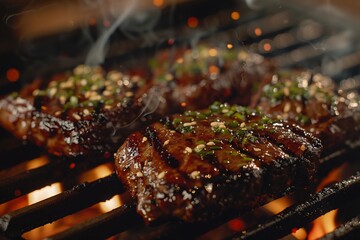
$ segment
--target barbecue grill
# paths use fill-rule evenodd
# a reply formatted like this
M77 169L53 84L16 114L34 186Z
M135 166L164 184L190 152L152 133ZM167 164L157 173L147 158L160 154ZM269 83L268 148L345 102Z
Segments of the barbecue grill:
M349 19L321 8L308 12L306 7L277 1L273 6L258 5L250 7L243 2L231 1L222 4L208 1L208 11L200 11L205 1L196 3L186 1L178 5L179 11L173 6L163 8L159 19L172 19L166 23L157 24L153 30L162 41L150 40L151 33L136 34L129 37L123 32L115 32L104 65L110 66L123 61L130 65L135 56L147 57L159 49L192 43L195 32L201 32L199 37L203 41L221 41L239 44L272 60L277 65L282 68L305 67L332 77L339 82L341 89L352 94L357 94L360 88L360 49L359 40L360 32L355 28L354 19ZM0 128L0 204L11 204L22 196L56 182L62 183L64 191L45 200L4 213L0 220L0 239L22 239L22 234L107 200L116 195L121 195L125 202L122 206L87 220L83 220L65 230L47 237L47 239L101 239L109 237L131 239L181 239L202 237L232 219L249 214L249 212L232 213L212 221L192 224L171 220L147 227L137 213L135 203L126 195L126 190L114 174L88 182L79 182L78 177L99 166L111 166L111 158L107 160L91 159L70 159L46 155L41 149L31 145L23 145L21 141L15 139L8 133ZM321 168L318 174L319 179L325 178L330 171L337 168L345 162L351 165L355 170L345 179L332 184L317 192L314 185L299 193L286 193L303 196L291 206L270 218L262 219L252 226L237 232L230 231L224 238L231 239L277 239L288 235L329 211L360 200L360 167L356 162L360 154L359 143L352 143L347 147L339 150L321 159ZM46 76L84 62L84 55L80 55L65 64L61 58L55 59L53 63L46 65L37 63L29 64L26 68L23 62L13 56L5 65L14 64L22 74L22 78L14 84L2 78L0 94L7 93L18 88L21 84L34 78L36 74ZM354 216L342 223L337 229L323 237L323 239L352 239L360 234L360 211L356 211ZM24 166L35 159L44 156L49 160L40 166L29 169ZM196 17L198 26L192 26L188 21L191 16ZM54 36L36 40L50 42L54 41ZM238 17L228 17L233 12L241 13Z

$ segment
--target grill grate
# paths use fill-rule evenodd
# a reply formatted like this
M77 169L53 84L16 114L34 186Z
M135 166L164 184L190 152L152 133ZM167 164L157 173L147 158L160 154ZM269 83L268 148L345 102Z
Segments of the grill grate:
M358 173L346 180L336 183L330 187L327 187L318 193L312 194L307 201L288 208L275 216L266 222L262 223L255 227L241 233L233 236L229 239L265 239L270 236L275 239L285 236L295 228L299 228L331 210L337 208L351 199L355 198L359 198L358 194L360 191L360 173Z
M360 234L360 216L358 216L343 224L334 231L328 234L321 238L319 239L323 240L342 239L356 239Z
M329 26L316 17L304 19L297 11L271 9L246 15L237 23L225 21L218 26L216 39L230 39L244 44L251 50L262 54L270 58L281 67L308 67L331 76L338 80L350 78L341 82L341 86L344 91L359 90L360 82L360 48L357 37L353 34L335 26ZM115 195L124 193L125 190L114 173L104 178L98 179L92 182L78 185L51 198L6 214L0 218L0 239L18 239L23 233L81 210L108 199ZM136 213L134 203L129 203L92 219L81 223L47 238L56 239L105 238L137 227L143 238L182 238L199 236L236 216L231 214L210 222L191 224L174 221L165 222L155 226L146 226L140 217ZM315 194L311 195L307 201L294 205L263 223L242 233L238 233L231 237L235 239L260 239L264 237L268 240L270 231L272 238L278 238L290 233L293 228L298 228L330 210L345 204L347 199L354 198L358 199L360 190L360 175L358 173L348 179L335 184ZM62 182L69 178L74 178L105 162L94 159L78 160L73 162L63 158L50 157L49 163L37 168L20 172L8 178L1 179L0 186L0 203L4 203L50 184L58 181ZM31 146L23 146L19 144L5 144L13 139L1 130L1 136L5 137L0 140L1 146L8 145L15 146L10 149L0 150L2 157L0 161L0 173L43 154L40 150ZM344 161L356 160L353 156L360 157L358 145L354 143L353 149L349 148L341 150L321 160L322 166L319 177L325 176L328 171ZM359 232L359 216L341 226L332 233L325 235L324 239L353 236ZM134 40L124 44L125 48L116 49L123 43L114 44L109 52L113 54L112 59L126 56L134 51L140 51L138 41ZM262 35L254 35L253 30L259 26L262 30ZM268 42L273 47L268 51L262 47ZM187 39L179 38L177 42L183 42ZM166 34L166 30L162 29L161 33ZM212 31L206 37L212 36ZM234 40L234 32L236 32L236 39ZM129 44L135 45L129 48ZM244 214L240 212L235 215Z
M55 182L60 181L68 177L73 177L94 167L104 163L104 161L100 161L96 159L89 159L85 161L77 161L75 163L66 159L56 158L50 159L50 163L40 167L22 172L10 178L3 179L0 183L1 194L0 197L0 204L26 194L37 189L44 187L50 184Z
M116 194L120 194L126 191L114 173L104 178L99 179L93 182L80 184L67 191L37 203L6 214L0 218L0 229L4 232L6 236L12 238L20 236L21 234L30 230L51 222L110 198ZM246 239L257 239L267 236L269 230L274 238L283 236L290 232L295 227L300 227L305 223L312 221L317 217L343 204L348 200L358 198L358 194L360 189L360 173L357 174L345 180L325 189L318 193L312 195L305 203L301 203L293 206L256 227L247 231L245 235L235 236L233 238ZM47 239L64 239L85 238L88 236L97 236L101 239L123 231L128 230L132 227L145 225L136 213L134 204L132 204L122 206L114 210L85 222L79 224L65 231L50 237ZM240 211L237 215L232 214L228 216L208 222L197 224L187 224L179 222L168 222L156 227L143 227L142 231L148 236L166 239L172 236L192 237L201 235L241 213ZM337 163L337 159L345 159L343 154L331 159L326 158L327 162ZM347 152L349 156L353 155L354 151Z
M4 215L1 219L0 229L10 236L15 236L20 235L25 232L53 221L75 212L93 205L99 202L104 201L119 193L124 192L122 185L117 179L117 178L114 174L104 178L100 179L91 183L84 183L60 194L37 203Z

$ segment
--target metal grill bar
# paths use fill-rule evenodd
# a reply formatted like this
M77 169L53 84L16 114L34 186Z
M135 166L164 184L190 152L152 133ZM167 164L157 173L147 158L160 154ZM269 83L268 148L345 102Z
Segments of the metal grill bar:
M343 239L358 239L355 237L359 237L360 235L360 215L356 217L338 227L337 229L321 238L320 239L320 240L324 240Z
M287 235L294 227L299 228L309 222L331 210L336 208L350 199L359 198L360 188L360 173L358 173L346 180L336 183L333 185L324 189L318 193L312 194L306 202L292 206L286 209L279 214L271 218L267 221L256 226L244 232L233 235L230 239L269 239L269 237L276 239Z
M63 217L92 205L98 202L103 201L117 193L125 191L114 173L112 175L89 184L86 183L48 199L33 205L8 214L2 217L0 227L7 234L13 236L18 235L29 230ZM157 237L164 238L170 237L175 234L179 234L183 235L185 233L192 237L200 235L204 233L234 217L234 215L226 216L210 222L195 224L189 224L177 222L169 222L157 227L150 229L145 227L143 230L148 231L147 235L152 234ZM78 226L74 228L70 228L63 236L77 236L83 234L91 230L90 226L95 226L98 224L106 225L110 228L119 224L113 220L122 217L117 215L121 213L115 211L108 215L104 216L100 216L91 220L91 223L87 222L80 224L86 226L85 228ZM343 160L358 154L359 148L350 151L349 147L339 151L321 160L323 167L324 164L336 162L336 159ZM37 222L33 225L29 224L30 219L37 221L30 221L30 223ZM137 212L133 211L132 215L135 216ZM103 234L109 234L104 229ZM136 218L131 220L136 222ZM31 177L29 181L33 182ZM239 211L237 215L242 214Z
M104 178L102 178L90 183L84 183L74 187L72 190L69 190L50 198L7 214L0 218L0 230L6 233L7 236L18 236L22 233L51 222L80 210L84 209L97 203L109 199L114 195L125 191L122 185L114 173Z
M23 145L16 147L13 149L3 152L2 151L0 162L0 170L5 170L16 165L20 163L29 161L30 160L40 156L41 152L42 151L38 148L32 145L28 145L24 146ZM10 142L4 142L4 144L13 144Z
M50 163L38 168L32 169L21 173L17 175L10 178L3 179L0 183L0 204L26 194L37 189L44 187L50 184L63 179L67 177L75 176L91 168L99 165L105 163L96 159L83 161L77 161L74 167L70 167L73 162L66 159L56 158L58 159L52 159Z
M355 156L360 156L360 147L358 146L359 142L354 146L354 148L351 146L347 146L336 151L320 159L320 166L319 170L316 175L318 179L322 179L327 176L328 173L335 168L339 167L340 166L346 162L350 163L358 160Z
M77 225L74 227L67 230L56 235L51 236L46 239L50 240L73 239L103 239L109 237L113 235L127 230L135 226L140 226L143 222L142 218L136 213L135 209L136 205L134 203L129 205L124 205L109 212L101 215L98 217L82 223Z

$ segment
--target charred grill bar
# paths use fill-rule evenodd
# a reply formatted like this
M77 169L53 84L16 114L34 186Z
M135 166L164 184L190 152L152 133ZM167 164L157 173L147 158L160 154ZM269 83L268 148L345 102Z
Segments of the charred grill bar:
M21 209L6 214L0 218L0 228L5 236L11 239L19 237L22 233L51 222L73 213L79 211L99 202L104 201L110 198L114 195L124 193L125 190L114 174L90 183L84 183L76 186L69 190L55 196ZM358 194L360 189L360 173L357 174L344 181L337 183L311 196L306 202L297 204L270 219L266 222L246 231L246 233L241 235L235 235L234 239L257 239L263 236L268 236L269 232L276 238L281 237L289 233L293 228L298 228L331 210L339 207L347 202L347 200L359 198ZM79 224L65 231L53 236L48 239L64 239L85 238L88 236L96 236L100 238L104 238L131 229L132 227L145 225L142 219L136 213L134 204L130 203L90 220ZM190 224L178 222L170 222L161 224L160 226L151 227L141 226L144 236L166 239L174 235L184 237L195 237L203 234L215 227L243 213L239 213L226 216L218 220L196 224ZM346 234L353 234L352 231L358 231L356 224L348 224L346 227ZM334 168L339 159L344 159L344 154L336 157L338 158L326 159L327 164L335 163ZM357 153L355 149L348 154Z
M114 195L124 191L117 179L113 174L105 178L100 179L92 183L86 183L77 186L70 190L38 203L2 216L0 227L7 237L12 238L19 237L22 233L87 207L98 202L103 201ZM311 195L308 200L290 207L267 221L258 225L239 234L234 235L231 239L257 239L270 236L274 239L285 236L295 228L299 228L323 214L344 204L351 199L359 199L358 195L360 188L360 173L357 174L343 181L336 183L331 186L324 189L318 193ZM143 221L136 213L134 204L125 205L93 219L84 222L56 235L50 237L47 239L64 239L85 238L88 236L103 238L125 231L135 226L143 225ZM177 222L165 223L158 227L154 227L149 230L147 226L143 228L144 236L150 236L165 239L172 236L191 237L199 236L217 225L229 219L230 218L224 218L219 220L194 225ZM341 233L345 235L355 234L351 231L358 231L358 217L347 223L331 235L324 239L331 239Z
M97 166L105 162L95 160L91 160L81 161L74 163L65 159L52 159L51 163L45 165L37 168L28 170L10 178L2 180L0 184L1 193L0 198L0 204L10 200L46 186L52 183L63 180L67 177L74 177L88 170L92 167Z
M265 223L261 223L255 227L247 230L239 234L234 235L231 239L261 239L270 237L275 239L280 238L288 234L292 229L301 227L305 224L324 214L329 211L338 207L342 204L346 204L347 201L354 198L359 198L358 194L360 190L360 172L344 181L335 184L322 190L318 193L312 194L306 202L290 207L278 214Z
M342 239L342 238L347 239L356 239L360 234L360 216L358 216L354 218L338 227L336 230L328 234L321 238L319 239L323 240Z
M235 28L240 41L247 44L251 50L258 51L271 58L281 66L303 66L322 70L339 80L347 77L351 77L359 74L360 58L359 60L360 47L356 44L358 39L351 34L341 31L333 32L333 27L316 18L308 19L304 21L293 12L285 10L244 16L239 24L227 24L220 26L220 30ZM35 228L58 219L125 192L119 181L114 174L92 182L78 185L69 190L40 202L3 215L0 219L1 239L16 239L21 238L21 234ZM201 235L234 216L226 216L221 220L196 224L188 224L177 222L168 222L152 227L145 226L142 220L136 213L134 204L130 203L94 218L74 226L65 231L49 237L49 239L68 239L92 237L104 238L138 227L148 238L193 237ZM360 177L358 173L348 179L335 184L313 195L305 202L293 206L263 223L233 237L241 239L258 239L270 232L274 239L289 234L293 228L297 228L311 221L320 215L345 203L347 199L354 198L359 199ZM91 160L71 162L67 159L56 158L46 165L30 170L24 171L8 178L2 178L0 184L0 202L4 203L54 182L74 177L104 163L96 160ZM0 169L5 172L9 168L41 155L41 151L19 145L9 150L1 147L2 156L0 163ZM359 216L341 226L332 233L326 235L323 239L345 238L359 233ZM331 169L344 160L344 153L355 158L359 157L358 147L354 150L346 149L323 161L322 176ZM359 77L355 77L348 80L341 81L341 86L345 91L358 90L360 85ZM303 33L306 27L312 29L313 35L309 35L307 39L297 39L296 35ZM120 44L114 44L111 52L116 52L115 56L109 56L113 60L123 54L124 49L116 48ZM262 34L249 36L249 32L254 30L257 26L261 26L263 30ZM7 136L0 140L2 146L12 139L1 131L1 136ZM337 62L333 57L337 57L347 64L340 64L336 69L330 68ZM273 48L269 52L263 49L264 43L271 43ZM327 44L327 49L323 50L315 49L323 44ZM285 19L289 22L285 25L278 25ZM272 22L271 26L265 26L267 22ZM335 44L340 42L344 44Z
M124 191L122 185L113 174L109 176L90 183L84 183L76 186L72 189L38 203L18 210L5 215L1 219L1 230L5 232L10 236L14 236L22 234L22 233L58 219L75 212L93 205L99 202L104 201L110 198L114 195Z

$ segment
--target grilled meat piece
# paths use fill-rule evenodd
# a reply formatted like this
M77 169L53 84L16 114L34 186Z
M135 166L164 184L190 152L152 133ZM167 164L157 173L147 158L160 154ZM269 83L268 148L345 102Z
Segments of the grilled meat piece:
M128 76L116 71L105 72L99 67L78 66L73 73L61 78L52 80L49 84L44 81L37 81L26 87L18 94L8 96L0 101L0 124L20 138L34 143L45 148L50 152L57 155L74 156L110 156L130 133L142 126L144 121L151 122L166 114L185 111L183 109L193 109L211 104L215 99L230 100L240 95L249 103L251 90L255 83L259 82L268 65L260 63L264 60L256 55L252 55L236 50L226 53L226 59L225 63L217 61L225 56L218 56L214 63L214 57L202 53L201 60L193 58L195 51L189 56L189 51L180 56L187 60L174 65L176 75L171 79L162 81L159 71L165 67L160 64L152 80L148 81L137 75ZM198 66L200 60L206 63L201 70ZM225 93L233 88L240 92ZM167 73L166 77L171 78L171 73ZM259 66L256 68L249 67L255 65ZM217 69L215 74L211 69ZM168 62L162 59L162 63Z
M348 142L352 142L359 140L360 132L360 98L354 93L345 93L337 90L336 84L330 79L319 74L313 74L307 71L296 71L284 71L274 75L272 82L266 85L261 89L260 93L253 98L252 106L257 106L262 112L274 115L291 122L298 124L321 140L324 147L324 154L331 152L342 146Z
M0 101L0 123L17 137L44 147L50 152L56 155L77 156L82 155L111 156L115 146L133 130L137 128L138 122L134 122L145 108L144 94L136 94L145 91L144 80L137 76L127 76L115 71L104 74L102 69L80 66L75 69L73 74L63 78L51 81L47 84L41 81L37 81L26 87L18 94L10 95Z
M319 156L322 149L320 141L299 127L265 116L254 110L235 105L215 103L207 109L202 111L188 111L183 114L173 115L151 125L141 132L134 132L119 149L115 155L116 170L119 177L128 187L132 195L138 202L138 211L146 221L151 222L161 218L174 217L187 221L199 221L208 219L234 209L240 209L252 207L263 203L272 197L277 196L293 186L305 185L312 180L317 168Z
M234 103L241 105L249 105L252 94L254 94L264 79L270 79L274 71L274 67L272 63L268 61L258 54L250 53L243 49L212 47L200 44L200 45L192 49L179 50L174 52L168 50L159 53L149 64L152 68L153 78L156 86L161 87L163 95L166 100L167 105L172 109L166 113L174 113L186 110L193 110L205 108L215 101Z

